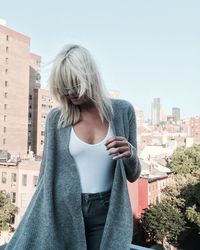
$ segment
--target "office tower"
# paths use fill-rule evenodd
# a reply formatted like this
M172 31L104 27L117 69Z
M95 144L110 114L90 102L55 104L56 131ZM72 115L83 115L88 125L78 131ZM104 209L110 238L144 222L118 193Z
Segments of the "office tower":
M179 121L180 119L180 108L174 107L172 109L172 115L174 119L174 121Z
M160 98L155 98L154 97L153 102L151 106L151 121L152 125L156 125L160 123L161 107L160 102Z

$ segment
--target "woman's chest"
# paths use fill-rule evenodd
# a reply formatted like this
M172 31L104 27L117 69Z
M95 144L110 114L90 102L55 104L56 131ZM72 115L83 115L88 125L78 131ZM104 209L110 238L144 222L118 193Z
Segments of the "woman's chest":
M109 131L109 123L107 122L101 123L103 122L98 122L92 121L94 122L81 122L73 126L73 129L75 134L79 139L88 144L96 144L103 140L107 135Z

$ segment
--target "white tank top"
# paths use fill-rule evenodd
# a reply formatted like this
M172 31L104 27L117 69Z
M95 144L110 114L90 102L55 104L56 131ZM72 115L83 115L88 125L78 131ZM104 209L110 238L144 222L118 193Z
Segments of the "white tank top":
M111 189L113 178L115 161L112 159L113 155L109 155L104 144L106 140L114 135L111 127L109 122L108 132L106 136L103 140L96 144L89 144L81 140L75 133L75 132L72 126L70 138L69 147L70 154L74 157L80 178L82 190L82 193L94 193L106 191Z

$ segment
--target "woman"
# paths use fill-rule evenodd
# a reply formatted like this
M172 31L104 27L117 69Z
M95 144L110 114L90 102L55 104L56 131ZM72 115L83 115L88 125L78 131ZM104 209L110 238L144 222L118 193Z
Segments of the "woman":
M111 100L107 96L95 63L87 49L78 45L68 45L56 56L49 80L50 90L60 106L51 110L48 115L45 130L45 141L42 160L37 189L15 233L5 250L13 249L46 250L54 249L63 250L67 249L72 250L123 250L130 249L133 228L132 214L126 181L134 182L140 175L141 167L137 155L136 130L136 123L134 109L129 102L122 100Z

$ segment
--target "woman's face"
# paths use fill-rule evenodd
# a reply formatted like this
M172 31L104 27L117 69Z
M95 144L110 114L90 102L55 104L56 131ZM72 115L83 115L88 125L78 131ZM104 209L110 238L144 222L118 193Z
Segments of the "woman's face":
M90 100L86 95L84 95L80 97L79 97L77 89L77 86L76 88L72 88L67 90L67 94L66 95L69 100L75 105L80 105L84 104L91 101Z

